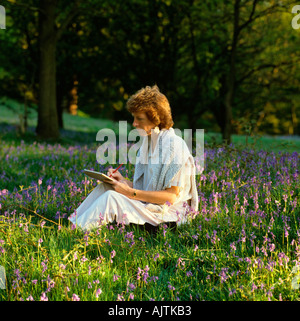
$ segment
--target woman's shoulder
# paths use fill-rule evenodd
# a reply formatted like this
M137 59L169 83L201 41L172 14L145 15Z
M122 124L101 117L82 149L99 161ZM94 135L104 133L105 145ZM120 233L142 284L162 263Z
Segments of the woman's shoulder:
M177 135L174 129L173 128L169 128L171 129L165 130L165 132L162 136L162 143L163 147L168 146L168 144L174 144L175 148L179 150L180 151L182 151L183 148L186 152L187 145L185 141L181 136Z
M162 153L163 159L169 159L170 162L171 158L176 164L184 164L187 159L187 158L191 156L191 153L185 141L179 136L175 134L174 130L170 131L169 129L169 133L166 133L162 138L160 144L159 152Z

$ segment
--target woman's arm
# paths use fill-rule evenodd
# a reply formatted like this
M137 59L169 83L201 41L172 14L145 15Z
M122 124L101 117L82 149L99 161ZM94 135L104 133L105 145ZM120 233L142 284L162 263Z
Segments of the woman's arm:
M171 186L173 187L160 191L148 191L132 189L131 193L132 197L128 196L130 198L146 202L148 202L162 205L168 202L172 205L174 203L179 192L179 187L177 186ZM134 193L134 191L137 195L133 197Z
M162 205L168 202L173 205L179 192L179 186L173 186L164 190L160 191L147 191L134 189L127 184L127 182L132 184L132 182L127 181L124 183L116 180L114 181L106 181L112 186L114 190L132 199L138 200L146 202L158 204Z

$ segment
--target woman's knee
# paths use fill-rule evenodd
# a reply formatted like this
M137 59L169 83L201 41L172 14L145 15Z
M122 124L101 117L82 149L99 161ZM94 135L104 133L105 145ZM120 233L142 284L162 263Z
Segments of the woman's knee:
M119 193L114 190L109 190L105 192L104 195L109 198L115 198Z

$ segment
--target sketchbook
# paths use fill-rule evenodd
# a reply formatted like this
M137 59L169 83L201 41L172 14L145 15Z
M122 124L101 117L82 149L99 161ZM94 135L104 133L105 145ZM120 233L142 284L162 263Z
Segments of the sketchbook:
M89 176L89 177L94 178L103 182L104 180L108 180L113 181L115 180L110 177L102 173L90 170L84 169L84 173Z

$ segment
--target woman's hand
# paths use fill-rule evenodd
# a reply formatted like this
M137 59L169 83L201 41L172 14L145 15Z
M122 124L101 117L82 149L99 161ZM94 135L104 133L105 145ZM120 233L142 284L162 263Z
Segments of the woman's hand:
M116 180L112 181L107 180L103 182L110 184L115 191L128 197L129 197L130 199L133 194L133 190L132 188L127 185L129 184L127 184Z
M114 169L113 168L109 168L107 174L107 176L110 176L111 174L111 177L119 182L124 183L130 187L133 187L133 183L130 181L124 178L119 171L117 171L114 173L113 174Z
M113 174L114 169L113 168L109 168L107 174L107 176L111 176L114 179L121 182L121 181L125 180L124 178L119 171L117 171L114 173Z

